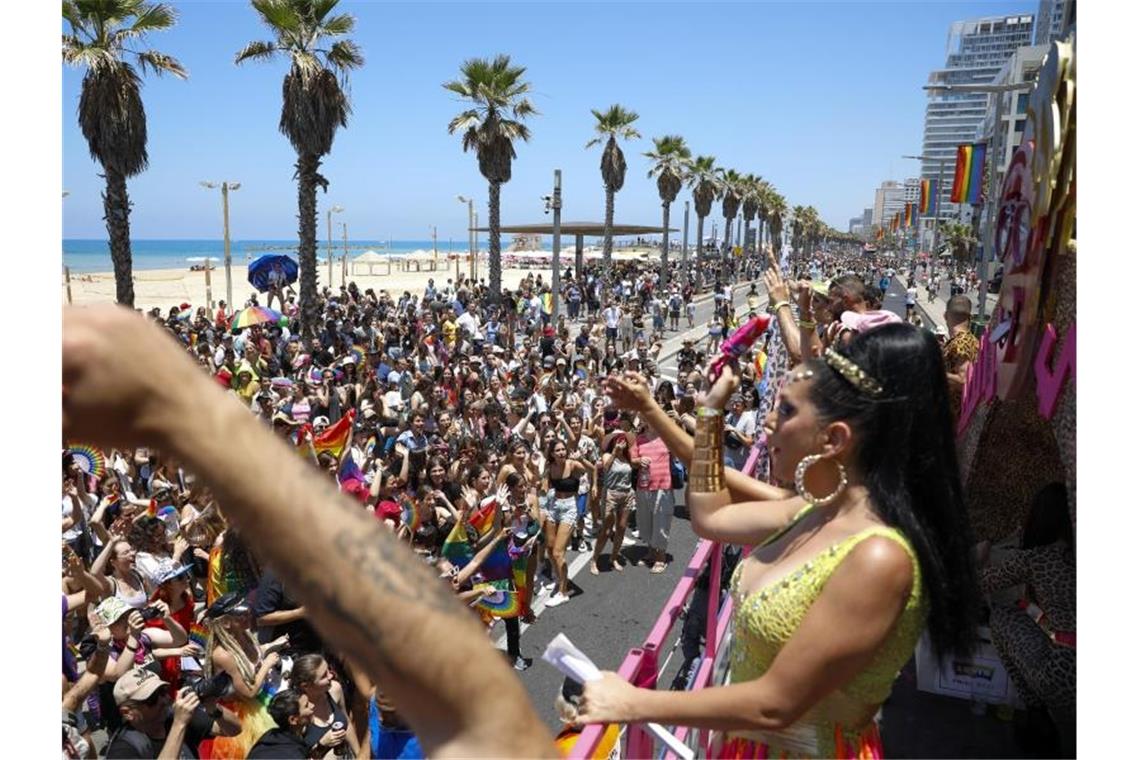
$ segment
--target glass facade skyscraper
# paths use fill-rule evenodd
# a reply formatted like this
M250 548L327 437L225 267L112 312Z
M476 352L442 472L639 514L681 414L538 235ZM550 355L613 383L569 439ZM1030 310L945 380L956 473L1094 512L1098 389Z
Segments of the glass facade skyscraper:
M928 85L946 84L967 85L991 84L1018 47L1033 43L1034 17L1030 15L1012 16L997 16L956 22L951 25L948 37L946 66L929 74ZM939 159L942 159L942 181L939 187L939 219L957 219L963 210L949 202L958 145L975 142L979 127L986 117L988 97L985 93L965 93L931 90L926 110L923 143L922 178L936 180L940 173Z

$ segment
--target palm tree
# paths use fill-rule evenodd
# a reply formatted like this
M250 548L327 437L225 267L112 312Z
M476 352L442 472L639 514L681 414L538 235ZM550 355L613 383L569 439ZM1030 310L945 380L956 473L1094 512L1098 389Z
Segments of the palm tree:
M940 241L950 249L954 259L958 264L967 265L972 261L972 253L975 249L978 239L974 236L970 226L954 222L942 221L940 225ZM936 256L940 253L935 251Z
M596 136L585 145L588 149L605 141L600 167L606 194L603 246L603 282L607 288L611 277L612 263L614 196L623 187L627 167L623 153L618 144L618 139L631 140L640 138L640 134L632 125L639 118L637 113L626 109L619 104L613 104L606 112L590 109L596 120L595 127Z
M783 239L782 235L784 218L787 213L787 204L783 196L773 190L767 201L767 216L774 256L779 262Z
M339 0L251 0L251 5L275 37L273 41L252 41L235 55L235 65L251 60L271 60L281 53L290 59L290 68L283 81L283 98L279 127L296 152L295 175L298 187L298 202L301 328L306 335L314 334L319 317L317 303L317 213L316 192L318 185L327 192L328 182L318 171L323 156L330 152L338 127L346 127L351 108L347 92L348 72L363 65L364 61L359 48L353 41L341 38L353 32L356 20L349 14L330 15Z
M489 181L489 220L490 294L491 302L497 304L501 297L500 186L511 179L511 162L517 156L513 140L529 141L530 131L521 120L538 113L526 96L531 90L530 84L523 79L525 67L512 65L508 55L501 54L492 59L468 59L460 68L461 79L444 83L443 87L467 101L470 107L453 118L448 126L448 133L462 132L463 151L475 150L481 174Z
M148 68L157 75L168 73L185 80L187 73L173 57L152 49L138 50L128 48L128 44L143 40L149 32L170 29L176 21L175 9L165 4L150 4L137 0L104 0L100 2L64 0L61 13L71 30L61 38L63 63L86 68L78 109L78 120L92 158L101 165L105 182L104 211L116 284L116 301L131 308L134 304L129 216L131 207L126 181L146 169L148 164L146 117L141 95L141 80L137 71L125 58L133 57L144 75Z
M757 184L757 216L758 224L756 237L757 245L757 249L762 259L764 255L763 250L764 233L765 225L769 218L770 208L775 191L771 184L766 181L761 179Z
M793 217L792 224L792 249L793 257L797 255L802 255L803 236L806 219L806 208L797 204L792 210Z
M744 176L741 183L741 213L744 224L742 238L743 244L746 248L752 220L756 217L759 205L761 179L750 173Z
M660 275L660 285L663 289L668 283L667 262L669 246L669 219L671 203L676 199L687 172L691 151L686 145L683 136L667 135L662 137L653 139L654 149L643 154L654 163L646 176L650 178L657 177L657 185L663 208L662 247L662 257Z
M690 164L686 179L693 193L694 209L697 216L697 256L698 260L697 287L701 288L703 284L704 243L703 232L704 219L711 213L712 204L721 194L721 181L713 156L698 156Z
M741 182L744 177L732 169L721 169L720 172L723 189L722 194L722 213L725 219L724 242L720 263L721 279L723 279L723 269L726 258L730 255L732 246L732 223L739 209L741 198Z

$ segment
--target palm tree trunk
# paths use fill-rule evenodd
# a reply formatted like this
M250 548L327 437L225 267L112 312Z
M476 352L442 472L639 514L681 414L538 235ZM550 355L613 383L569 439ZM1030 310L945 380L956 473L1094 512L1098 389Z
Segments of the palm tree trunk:
M728 256L731 250L732 218L725 216L725 222L724 241L721 252L718 269L718 279L723 283L725 279L725 270Z
M751 225L751 220L746 217L743 220L743 224L741 233L738 237L741 242L742 250L746 255L747 251L748 235ZM746 256L742 255L742 261L745 260Z
M317 207L316 200L317 172L321 161L317 154L304 154L299 156L296 165L298 184L298 204L299 272L301 328L305 337L312 337L316 332L319 317L318 308L317 265L316 257L317 243Z
M489 229L489 278L490 300L493 305L498 305L501 299L502 283L501 253L500 240L500 183L492 181L489 184L489 205L488 209Z
M113 168L104 167L106 186L103 196L106 225L109 237L109 244L115 278L117 303L132 308L134 307L134 296L129 219L131 205L127 190L125 175Z
M662 290L668 285L668 267L669 233L669 226L670 204L667 202L663 202L663 228L662 251L660 278L660 287Z
M611 281L612 271L613 228L614 200L615 192L607 186L605 198L605 212L603 246L603 279L604 287L608 289Z
M704 216L698 215L697 220L697 264L696 287L699 292L703 288L704 268L704 248L703 230Z

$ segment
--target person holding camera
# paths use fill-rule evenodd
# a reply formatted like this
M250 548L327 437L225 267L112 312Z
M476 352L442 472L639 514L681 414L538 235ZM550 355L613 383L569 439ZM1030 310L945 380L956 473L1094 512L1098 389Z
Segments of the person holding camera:
M194 759L199 757L198 748L201 741L217 736L234 736L240 731L240 724L236 716L210 699L201 700L193 687L182 688L172 703L165 681L146 668L134 668L119 678L114 687L114 700L125 722L124 726L110 738L106 757L110 760L133 758Z

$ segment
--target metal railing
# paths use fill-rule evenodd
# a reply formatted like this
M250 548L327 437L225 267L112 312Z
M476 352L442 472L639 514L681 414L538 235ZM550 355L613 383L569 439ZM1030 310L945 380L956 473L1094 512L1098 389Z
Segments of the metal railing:
M659 658L694 589L702 572L709 564L709 588L704 650L695 676L688 688L699 689L709 685L717 671L718 654L724 654L721 645L727 633L732 611L732 595L719 593L723 557L720 544L701 539L698 544L683 574L661 612L642 646L630 649L618 670L619 676L639 687L655 689L663 669ZM640 724L629 725L624 735L625 744L620 756L627 758L654 758L662 754L650 733ZM574 760L585 760L593 757L608 726L601 723L585 727L568 757ZM678 739L694 747L698 756L707 756L710 738L709 731L693 731L687 727L677 727L673 733ZM676 758L674 754L666 750L663 755L667 758Z

